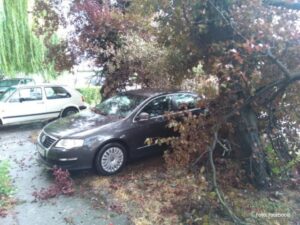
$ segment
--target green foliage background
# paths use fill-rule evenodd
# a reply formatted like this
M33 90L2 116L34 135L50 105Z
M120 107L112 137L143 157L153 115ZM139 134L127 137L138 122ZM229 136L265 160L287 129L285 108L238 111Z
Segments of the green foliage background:
M12 192L12 187L10 182L9 169L9 163L6 161L0 161L0 196L7 196L11 194ZM0 203L1 205L1 201Z
M84 98L87 103L93 106L99 103L100 103L101 99L100 92L100 88L98 87L87 87L85 88L78 88L77 90L82 94Z
M19 73L23 73L27 74L34 73L42 73L51 70L52 66L44 64L46 50L43 43L35 36L31 29L29 13L28 14L29 6L33 1L31 0L0 0L0 69L3 74L7 76L14 76Z

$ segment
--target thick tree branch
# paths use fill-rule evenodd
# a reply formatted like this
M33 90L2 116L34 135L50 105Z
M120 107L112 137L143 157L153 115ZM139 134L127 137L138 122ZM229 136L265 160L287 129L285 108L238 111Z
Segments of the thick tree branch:
M289 153L289 149L286 140L280 131L280 130L281 129L277 130L278 128L277 119L274 113L277 107L273 105L273 102L271 102L268 107L268 120L269 120L267 128L267 134L273 149L274 149L277 154L278 158L279 156L280 161L287 163L288 162L292 159L291 155ZM273 131L274 127L277 131Z
M283 63L276 58L272 53L270 49L268 49L267 52L268 57L277 65L284 74L286 78L290 78L291 77L291 73L290 72L284 64L283 66Z
M257 99L262 96L266 95L270 90L276 87L277 87L277 91L271 96L276 96L277 94L275 93L280 92L285 89L291 84L297 81L300 81L300 72L297 72L293 74L290 74L290 77L277 80L266 85L262 87L257 90L254 96L252 96L248 97L240 107L234 109L223 117L223 121L227 121L230 118L238 113L245 107L252 103Z
M291 76L289 82L290 83L297 81L299 81L300 79L300 72L298 72L291 74Z
M207 151L203 152L199 157L197 157L195 161L191 164L190 169L193 169L200 161L205 154L209 152Z

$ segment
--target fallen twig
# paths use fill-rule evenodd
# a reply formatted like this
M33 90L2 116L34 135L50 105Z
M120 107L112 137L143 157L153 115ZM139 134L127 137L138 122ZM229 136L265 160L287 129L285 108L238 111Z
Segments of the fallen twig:
M208 147L209 157L209 161L211 166L212 172L212 177L213 187L221 204L227 213L228 214L235 224L239 224L243 225L246 224L246 223L242 221L239 217L237 217L225 201L222 191L219 188L217 183L216 174L216 170L213 158L213 153L217 143L218 143L218 133L217 129L214 133L214 139L211 145L211 146Z

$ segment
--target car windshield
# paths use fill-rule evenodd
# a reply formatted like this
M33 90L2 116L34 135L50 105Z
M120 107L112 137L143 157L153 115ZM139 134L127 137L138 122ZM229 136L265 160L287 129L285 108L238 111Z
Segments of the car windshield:
M4 80L0 81L0 87L8 87L12 86L17 85L19 84L19 80Z
M126 94L121 94L110 98L97 105L95 108L95 112L105 115L115 115L123 117L125 117L135 109L142 101L146 99L145 97L141 96Z
M4 93L0 95L0 102L5 102L16 90L17 89L12 87L8 89L4 92Z

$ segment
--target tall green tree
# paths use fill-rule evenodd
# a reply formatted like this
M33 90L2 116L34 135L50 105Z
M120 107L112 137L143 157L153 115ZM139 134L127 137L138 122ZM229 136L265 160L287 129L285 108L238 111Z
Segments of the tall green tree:
M45 54L46 50L43 43L33 34L31 27L29 12L29 4L33 1L25 0L1 0L0 4L0 70L6 75L13 76L19 73L23 73L27 74L32 73L41 73L51 68L51 64L45 64Z

